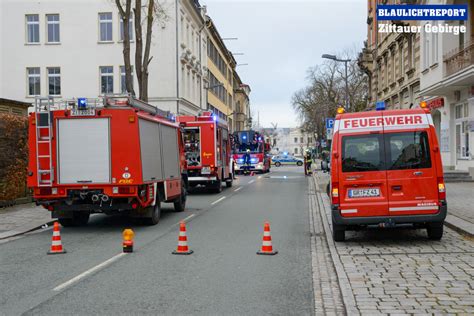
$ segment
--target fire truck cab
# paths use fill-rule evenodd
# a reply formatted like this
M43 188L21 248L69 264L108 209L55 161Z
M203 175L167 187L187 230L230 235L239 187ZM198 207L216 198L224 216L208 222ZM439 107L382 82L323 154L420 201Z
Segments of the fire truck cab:
M232 187L233 181L233 171L231 157L231 142L227 124L226 122L221 120L210 112L204 112L198 116L179 116L177 119L183 128L184 132L184 137L185 155L187 163L187 176L189 184L189 188L193 188L199 185L203 185L217 193L222 192L222 182L225 182L227 187Z
M431 114L423 103L419 109L395 110L385 110L382 106L376 111L352 113L343 113L343 109L339 109L335 121L331 157L331 172L330 193L332 209L333 237L335 241L345 241L345 231L374 226L383 227L410 226L416 228L426 228L429 238L435 240L441 239L443 234L443 225L447 212L447 204L440 150Z
M269 144L265 143L264 136L257 131L249 130L247 131L238 131L233 133L233 159L235 162L235 173L242 173L245 171L255 171L263 173L270 172L271 164L271 159L269 155L270 148ZM250 162L246 164L244 160L247 152L250 156Z
M53 218L58 218L62 226L74 226L87 224L91 213L123 214L142 219L148 224L153 225L159 222L161 211L161 202L173 203L176 211L183 211L186 203L186 187L187 179L181 130L170 113L162 111L151 105L128 96L126 97L105 97L102 101L82 98L67 102L62 107L57 105L51 97L36 99L35 110L29 117L29 150L28 185L33 191L33 196L37 203L51 211Z

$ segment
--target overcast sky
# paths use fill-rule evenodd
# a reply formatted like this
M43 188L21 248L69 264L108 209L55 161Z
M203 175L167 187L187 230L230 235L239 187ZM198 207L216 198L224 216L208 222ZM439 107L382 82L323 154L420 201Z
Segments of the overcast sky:
M227 48L235 53L244 53L244 56L235 56L238 63L250 65L237 67L241 79L252 87L251 104L256 119L259 111L261 127L270 127L270 122L277 123L279 127L296 127L298 123L291 105L291 98L294 92L305 86L307 68L322 63L321 54L326 53L334 53L357 46L362 47L366 34L367 0L203 0L199 1L207 6L209 15L214 21L222 37L237 37L238 40L226 41Z

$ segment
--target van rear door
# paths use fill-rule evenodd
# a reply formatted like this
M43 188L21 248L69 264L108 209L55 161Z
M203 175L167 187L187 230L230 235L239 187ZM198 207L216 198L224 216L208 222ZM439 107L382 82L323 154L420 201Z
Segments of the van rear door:
M345 114L339 125L339 145L338 151L340 154L338 161L339 166L338 171L340 204L341 216L348 217L388 216L388 208L387 183L385 167L385 154L383 136L382 132L381 113L373 112L362 118L361 119L360 114L353 115L349 114Z
M437 177L434 163L432 159L435 156L430 145L430 132L429 128L423 129L418 128L414 130L386 131L385 136L385 140L387 171L388 188L389 192L389 211L390 215L408 215L438 213L438 205Z

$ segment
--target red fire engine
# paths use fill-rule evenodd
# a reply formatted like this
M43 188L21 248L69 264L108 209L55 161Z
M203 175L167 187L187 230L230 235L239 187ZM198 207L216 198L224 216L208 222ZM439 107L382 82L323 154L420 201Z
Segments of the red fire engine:
M210 112L204 112L199 116L181 116L177 118L184 130L185 150L185 154L187 162L187 172L189 187L193 188L199 185L203 185L218 193L222 191L221 183L225 180L227 187L231 187L233 182L233 173L231 163L231 145L227 123L220 120Z
M53 218L58 218L60 223L65 226L86 225L91 213L120 214L128 214L132 217L142 218L147 224L153 225L158 223L161 211L160 202L174 203L175 211L183 211L185 207L187 177L185 173L186 165L180 127L168 112L164 112L153 106L131 97L105 97L102 102L94 101L83 98L66 103L64 107L55 107L53 98L37 98L35 105L35 112L29 116L29 159L28 186L32 188L36 202L51 211Z
M271 164L271 160L268 154L270 147L264 140L264 136L260 133L252 130L246 131L238 131L233 134L233 158L235 162L235 173L242 173L245 171L257 171L262 173L266 173L270 171ZM247 152L250 156L250 160L247 164L244 160Z

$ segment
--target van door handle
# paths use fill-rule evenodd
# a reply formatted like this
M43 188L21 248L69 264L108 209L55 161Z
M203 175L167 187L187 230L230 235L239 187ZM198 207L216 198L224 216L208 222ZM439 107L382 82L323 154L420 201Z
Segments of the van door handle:
M417 171L413 173L415 176L419 176L423 175L423 172L419 171Z
M401 186L392 186L393 191L394 190L398 190L397 191L401 190Z

